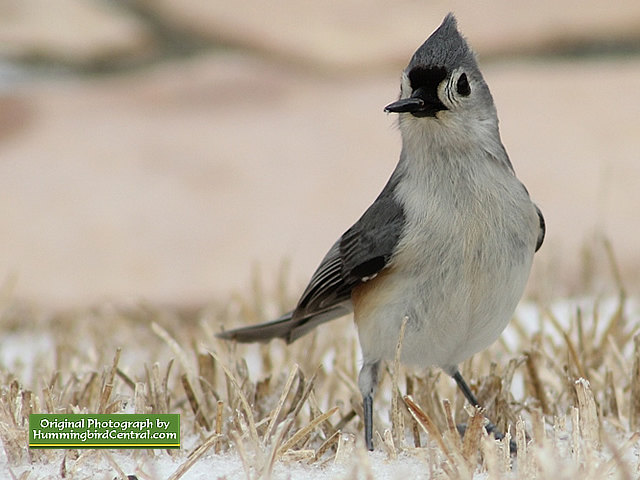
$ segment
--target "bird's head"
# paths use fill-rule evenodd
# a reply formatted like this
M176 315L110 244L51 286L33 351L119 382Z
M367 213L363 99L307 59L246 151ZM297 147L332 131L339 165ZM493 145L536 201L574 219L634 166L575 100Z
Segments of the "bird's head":
M415 53L402 75L400 99L386 106L385 112L400 113L400 126L408 122L415 128L425 127L437 129L437 125L462 132L479 122L488 122L497 126L497 117L491 95L479 69L473 52L458 30L455 17L450 12L441 24Z

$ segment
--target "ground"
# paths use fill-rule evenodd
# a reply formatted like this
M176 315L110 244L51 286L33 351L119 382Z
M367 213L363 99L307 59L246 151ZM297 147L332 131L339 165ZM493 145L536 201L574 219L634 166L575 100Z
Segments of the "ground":
M5 476L20 478L240 478L401 478L633 478L638 472L640 361L637 333L640 254L637 248L640 152L637 113L640 109L640 3L624 0L604 9L601 2L543 1L529 7L499 0L475 4L467 2L378 1L366 10L358 0L316 4L282 0L265 7L252 2L60 0L53 11L40 0L0 1L0 229L3 241L0 251L0 463ZM215 331L273 318L291 307L328 247L363 212L385 183L400 153L399 134L383 107L397 97L399 74L411 54L451 9L475 50L499 112L502 137L515 169L546 216L547 240L536 258L528 290L510 326L497 344L464 364L463 371L491 418L517 441L518 457L474 427L461 443L451 423L470 423L473 415L447 377L438 371L416 372L388 365L376 403L376 452L363 450L360 398L355 386L360 358L354 329L348 317L287 347L277 342L264 346L231 346L214 338ZM27 450L25 422L30 412L99 411L181 413L184 445L180 451Z

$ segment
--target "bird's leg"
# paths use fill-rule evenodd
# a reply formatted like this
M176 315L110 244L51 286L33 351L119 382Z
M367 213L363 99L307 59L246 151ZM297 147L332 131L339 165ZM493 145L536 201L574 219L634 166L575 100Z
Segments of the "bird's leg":
M456 369L452 376L461 391L469 403L476 407L481 408L481 406L475 396L458 370ZM490 422L485 426L485 430L499 440L503 440L504 435L501 431L497 429L496 425ZM511 441L511 451L515 451L515 442Z
M358 381L359 387L363 397L364 423L365 442L368 450L373 452L373 399L378 383L378 374L380 361L369 363L365 363L360 370Z
M480 407L479 403L477 399L458 370L457 369L452 376L455 381L465 397L469 403L476 407Z
M373 451L373 424L373 398L371 394L369 394L363 397L364 421L364 431L366 446L369 451Z

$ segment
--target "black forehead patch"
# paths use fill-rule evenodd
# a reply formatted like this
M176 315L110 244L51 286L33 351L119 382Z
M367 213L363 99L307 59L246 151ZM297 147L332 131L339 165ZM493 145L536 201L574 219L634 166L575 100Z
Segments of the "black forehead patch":
M413 67L408 75L412 89L416 90L419 88L425 88L429 90L435 90L440 83L447 77L447 70L443 67L431 67L427 68L423 67Z

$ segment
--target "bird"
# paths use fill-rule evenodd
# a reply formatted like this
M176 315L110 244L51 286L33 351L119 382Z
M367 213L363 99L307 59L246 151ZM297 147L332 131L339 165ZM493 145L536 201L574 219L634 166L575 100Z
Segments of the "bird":
M542 245L546 230L544 217L517 176L500 137L497 112L489 88L479 68L475 54L459 30L454 13L449 13L439 26L415 52L402 73L399 99L383 108L385 112L396 114L403 144L398 163L378 197L359 218L328 250L293 310L271 322L219 332L218 337L239 342L265 342L277 337L291 343L327 321L353 313L363 359L357 380L363 403L364 438L367 450L373 450L373 403L383 362L393 360L402 324L406 324L400 359L401 363L421 367L437 366L453 378L467 400L474 406L481 406L460 372L458 364L492 344L507 326L523 294L535 254Z

